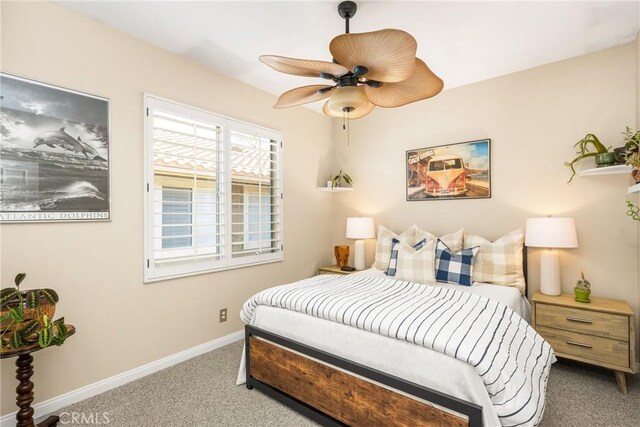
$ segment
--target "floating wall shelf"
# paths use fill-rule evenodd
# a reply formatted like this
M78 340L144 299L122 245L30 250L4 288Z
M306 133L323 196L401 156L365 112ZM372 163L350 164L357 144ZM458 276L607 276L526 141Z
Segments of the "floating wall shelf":
M353 191L354 187L338 187L334 188L328 187L318 187L318 191L327 192L346 192Z
M628 188L628 193L631 194L636 193L640 193L640 183L638 183Z
M615 165L613 166L592 168L579 171L579 175L582 176L608 175L613 174L630 174L632 170L632 166L622 165Z

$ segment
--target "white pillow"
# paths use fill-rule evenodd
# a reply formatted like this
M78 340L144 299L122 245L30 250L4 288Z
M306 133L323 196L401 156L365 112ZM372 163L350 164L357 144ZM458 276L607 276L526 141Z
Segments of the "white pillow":
M463 241L464 229L457 230L458 231L441 236L439 239L444 242L453 253L459 253L463 248ZM416 227L415 238L414 244L424 238L427 242L432 241L436 242L439 238L429 232Z
M465 233L464 238L464 245L465 249L477 246L480 247L474 263L473 274L473 281L477 282L516 287L524 294L525 288L525 282L523 268L523 255L524 233L520 230L516 230L492 242L480 236Z
M412 226L399 235L395 233L383 226L379 224L377 237L375 259L374 263L371 267L383 270L387 270L390 261L392 246L392 239L395 238L401 241L405 241L410 244L414 244L416 227L415 225Z
M398 255L395 278L399 280L403 280L420 283L435 283L435 271L434 267L435 255L435 241L432 240L427 242L422 248L415 250L410 244L405 241L401 241L397 246L398 250Z

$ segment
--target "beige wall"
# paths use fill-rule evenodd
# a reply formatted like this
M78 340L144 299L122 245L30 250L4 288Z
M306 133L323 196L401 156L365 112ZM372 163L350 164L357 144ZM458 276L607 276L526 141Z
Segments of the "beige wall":
M619 47L443 92L435 98L396 109L378 109L365 118L352 122L350 148L340 122L334 123L334 163L351 173L356 191L337 195L336 217L341 219L351 215L372 215L376 222L400 231L414 223L437 233L447 233L461 228L494 239L518 228L524 228L526 218L547 215L575 217L580 248L561 251L563 291L570 292L582 269L591 281L594 295L625 299L638 313L638 224L627 217L625 202L630 176L577 177L570 185L566 183L570 174L563 162L573 157L572 145L588 132L596 133L607 145L621 146L624 126L633 126L636 118L636 43L630 43ZM483 138L492 138L492 195L491 199L405 202L405 150L453 143ZM530 291L538 288L539 249L530 249ZM334 229L334 244L344 243L345 220L341 220ZM371 240L368 245L368 259L372 260L374 244Z
M373 215L377 222L399 230L414 222L439 234L461 227L494 238L523 225L528 216L549 214L576 217L581 248L562 252L566 292L582 268L593 283L594 294L626 299L637 309L639 299L637 226L625 216L626 177L577 178L573 184L564 184L569 175L562 162L572 156L572 144L587 132L595 132L610 145L620 145L620 131L636 119L634 82L638 72L635 58L640 51L640 42L444 92L434 99L394 110L379 109L366 118L352 122L350 148L340 125L306 109L272 110L274 97L51 4L2 2L1 63L3 71L111 98L111 163L112 221L103 223L18 224L0 226L1 282L7 286L18 271L30 274L24 287L51 286L60 292L59 313L78 326L79 332L63 346L35 354L36 403L241 329L237 313L245 299L261 288L292 281L312 274L317 266L331 261L331 245L344 242L344 217L356 214ZM142 93L147 92L284 132L285 179L286 260L282 263L142 285L143 246ZM492 139L493 197L489 200L406 202L404 194L404 150L487 137ZM314 189L341 166L355 179L356 192L334 194L318 192ZM14 411L13 359L1 362L2 388L1 414ZM531 288L536 289L538 252L531 250ZM229 307L229 322L217 324L218 308Z
M60 348L52 348L35 354L36 403L241 329L238 313L242 303L260 289L310 276L318 265L330 261L330 194L315 191L319 177L328 175L331 144L331 124L328 118L306 109L273 110L275 98L271 95L196 65L179 56L166 52L50 3L2 3L2 71L108 97L111 101L111 181L112 221L100 223L17 224L1 225L1 283L7 287L16 273L23 271L29 273L24 287L50 286L58 290L61 300L57 311L78 327L78 333ZM142 113L143 91L281 131L284 135L286 240L284 262L143 285L143 164ZM2 360L1 414L15 411L14 360ZM229 307L228 323L218 324L218 309Z

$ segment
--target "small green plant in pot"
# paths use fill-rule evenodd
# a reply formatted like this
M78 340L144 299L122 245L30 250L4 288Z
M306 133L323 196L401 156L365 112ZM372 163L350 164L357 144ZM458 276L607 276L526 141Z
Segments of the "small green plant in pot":
M588 134L575 144L573 148L577 148L576 152L577 156L570 162L565 162L565 166L571 168L572 174L568 182L571 182L576 173L575 167L575 163L583 159L594 156L597 167L608 166L615 164L615 157L614 153L609 151L610 147L604 146L594 134ZM590 148L591 148L596 151L591 151Z
M36 343L43 348L53 345L62 345L68 334L63 317L54 321L55 308L59 299L57 293L51 289L33 289L21 291L19 286L26 277L26 273L19 273L14 280L15 287L0 289L0 351L11 350L18 350Z
M581 279L576 282L576 286L574 287L575 301L579 302L588 303L590 302L590 288L591 284L585 277L583 271L581 274Z
M331 180L332 182L332 188L341 187L341 183L344 182L347 186L352 186L353 183L351 177L347 174L340 170L338 174L334 176Z

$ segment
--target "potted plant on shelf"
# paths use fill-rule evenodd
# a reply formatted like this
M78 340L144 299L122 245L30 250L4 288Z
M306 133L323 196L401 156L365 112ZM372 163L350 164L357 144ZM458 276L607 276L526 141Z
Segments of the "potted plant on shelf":
M576 286L574 287L575 301L579 302L588 303L590 302L590 283L585 277L583 271L581 274L581 279L576 282Z
M612 147L607 147L602 144L596 135L589 133L574 145L574 148L578 148L575 153L579 155L570 162L565 162L566 166L570 167L572 174L568 182L571 182L576 173L574 165L577 162L588 157L594 157L597 167L610 166L615 164L615 157L614 153L608 150ZM592 147L594 151L590 151L590 147Z
M43 348L54 344L59 346L63 344L68 334L67 328L64 323L64 318L60 318L54 321L55 308L59 299L57 293L51 289L33 289L20 291L20 285L26 276L25 272L15 275L14 287L0 289L0 351L11 350L18 350L36 343Z
M347 186L352 186L353 184L351 177L347 174L340 170L338 174L331 178L332 186L331 188L337 188L341 187L341 183L344 182Z
M627 126L625 131L621 133L624 135L624 145L620 147L614 148L614 153L616 160L617 164L629 164L627 160L629 156L633 154L638 152L640 147L640 131L634 131Z
M636 183L640 183L640 131L634 133L628 126L623 134L625 135L625 144L622 148L624 149L624 163L632 167L631 175Z

